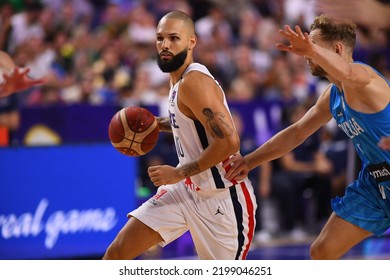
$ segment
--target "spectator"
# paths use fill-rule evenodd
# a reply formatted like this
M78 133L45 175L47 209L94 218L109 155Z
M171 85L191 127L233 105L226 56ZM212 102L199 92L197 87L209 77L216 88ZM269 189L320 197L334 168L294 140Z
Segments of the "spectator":
M361 26L379 28L390 29L390 5L387 1L369 0L362 0L358 1L350 0L343 1L333 0L316 0L316 8L323 12L336 17L345 19L349 19Z
M31 107L38 106L45 106L43 107L52 106L63 105L66 103L62 100L61 95L61 91L58 87L47 85L43 86L38 90L33 91L29 98L27 102L27 105Z
M308 230L317 230L310 227L312 222L308 216L307 218L308 211L316 211L315 216L315 220L318 224L328 217L331 212L329 201L330 199L330 174L332 170L332 164L320 150L319 134L314 134L299 146L278 160L273 163L273 169L271 182L272 188L272 195L276 198L280 216L280 229L282 233L287 234L293 238L300 239L305 237ZM289 111L286 127L300 119L306 113L307 109L304 105L298 104ZM307 208L308 198L314 203L315 209Z
M40 16L43 9L43 5L38 1L26 1L25 3L24 10L21 12L13 15L11 19L11 30L10 34L9 39L8 51L12 53L16 47L30 39L36 37L40 38L44 38L44 31L39 21Z
M225 13L223 8L217 4L215 4L210 6L207 15L204 16L195 21L195 26L196 32L199 37L201 42L205 44L209 44L214 42L213 36L213 32L217 32L227 40L225 41L232 42L233 38L233 33L232 28L230 24L225 17Z
M3 3L3 1L0 5L0 49L5 50L9 50L9 46L10 42L9 41L12 28L11 20L14 13L14 9L12 5L7 2Z

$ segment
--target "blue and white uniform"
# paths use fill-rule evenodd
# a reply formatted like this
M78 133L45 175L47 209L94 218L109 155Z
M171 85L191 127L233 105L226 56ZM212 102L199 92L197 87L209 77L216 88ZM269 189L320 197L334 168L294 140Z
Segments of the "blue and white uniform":
M164 241L159 245L164 246L176 239L189 230L193 239L196 251L200 259L245 259L252 241L255 227L255 213L257 206L253 188L248 178L241 182L229 181L224 178L226 171L223 167L222 162L196 175L190 177L176 184L160 186L156 195L151 198L137 209L129 213L160 234ZM199 121L192 120L183 114L178 107L177 101L180 96L180 87L181 79L170 89L168 111L177 153L179 160L179 165L183 165L195 159L214 141L212 137ZM203 64L193 63L186 68L183 77L192 71L198 71L208 76L218 83ZM229 113L229 109L224 96L224 103ZM196 95L196 92L190 94Z
M347 103L343 92L333 85L330 94L330 107L332 114L338 125L346 134L351 140L363 164L362 169L359 173L358 179L348 186L344 197L332 199L332 205L333 209L338 216L352 223L377 235L383 234L390 226L390 152L381 149L377 146L382 136L390 136L390 103L382 111L370 114L354 111ZM390 87L390 83L378 72L374 69L376 73L385 79ZM390 94L389 88L387 93Z

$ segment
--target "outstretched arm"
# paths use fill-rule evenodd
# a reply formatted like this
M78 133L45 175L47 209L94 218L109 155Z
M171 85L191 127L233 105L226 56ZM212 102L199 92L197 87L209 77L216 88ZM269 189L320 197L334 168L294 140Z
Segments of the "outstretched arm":
M352 57L347 59L348 55L347 52L352 50L347 50L345 46L339 42L334 42L332 48L326 48L321 46L311 38L308 33L302 31L299 26L295 26L295 32L290 26L286 25L283 30L279 30L279 33L290 42L290 45L286 45L281 43L276 44L277 48L282 51L286 51L303 56L310 61L324 69L332 82L339 82L350 88L360 89L366 85L371 81L371 77L367 68L361 65L353 63Z
M227 173L225 177L229 180L233 179L240 180L247 176L248 172L256 167L285 155L303 142L308 137L328 122L331 118L331 114L329 110L329 88L322 94L316 104L298 121L275 135L260 147L243 158L239 155L236 155L230 158L224 165L231 165L230 169Z
M3 82L0 89L0 97L4 97L12 94L32 87L35 86L44 84L47 80L44 78L39 79L35 80L28 77L28 72L29 74L30 69L26 69L22 70L21 69L16 67L11 74L3 74L4 81Z
M15 66L15 65L12 59L7 53L0 51L0 66L5 72L1 78L2 82L0 85L0 97L5 97L13 93L27 89L34 86L43 84L46 82L46 78L34 80L28 77L29 69L25 69L23 70Z

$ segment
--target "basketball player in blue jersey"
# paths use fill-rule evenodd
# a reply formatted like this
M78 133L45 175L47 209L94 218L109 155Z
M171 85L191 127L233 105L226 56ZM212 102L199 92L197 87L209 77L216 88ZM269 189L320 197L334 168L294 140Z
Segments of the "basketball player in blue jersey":
M14 62L10 56L6 53L0 50L0 98L8 96L19 91L21 91L37 85L41 85L47 82L45 78L35 80L28 77L29 69L22 70L16 66ZM12 71L7 74L7 70Z
M226 170L222 165L230 156L238 152L240 143L223 90L204 65L193 62L193 51L197 42L193 22L189 16L179 11L174 11L165 15L160 21L157 27L156 44L158 55L158 65L163 72L169 73L171 87L168 98L169 106L168 118L158 118L160 131L172 132L179 161L178 166L161 165L149 167L148 172L152 182L158 187L156 194L137 209L129 213L129 220L107 250L104 259L134 259L156 244L164 246L183 235L186 231L190 231L199 259L246 259L254 233L256 202L252 185L246 177L239 181L225 179Z
M289 45L280 43L276 45L279 50L286 51L305 57L313 75L326 77L331 83L319 98L314 106L298 121L280 132L256 150L244 157L236 155L224 164L231 167L226 176L227 180L234 178L238 180L244 176L252 169L264 163L280 157L301 144L305 139L331 120L332 116L336 120L338 125L348 136L352 141L363 163L362 169L359 174L357 180L351 183L346 189L344 197L332 199L333 212L319 235L311 246L310 252L312 259L336 259L340 258L355 245L372 235L382 235L390 226L390 152L380 148L378 144L383 136L390 136L390 93L389 82L379 73L368 65L354 61L352 55L356 41L355 24L334 20L324 15L316 17L310 28L310 34L303 33L298 25L294 30L287 25L279 33L289 41Z

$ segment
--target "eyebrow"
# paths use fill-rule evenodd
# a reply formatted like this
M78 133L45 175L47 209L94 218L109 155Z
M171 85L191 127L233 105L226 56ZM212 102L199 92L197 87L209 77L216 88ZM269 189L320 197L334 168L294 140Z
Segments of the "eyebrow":
M180 36L180 33L174 32L172 33L166 34L169 36ZM163 35L161 34L163 33L160 32L156 33L156 35Z

